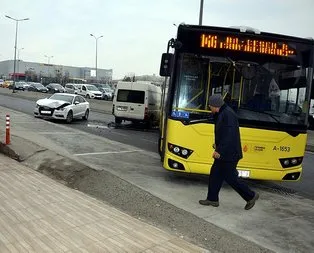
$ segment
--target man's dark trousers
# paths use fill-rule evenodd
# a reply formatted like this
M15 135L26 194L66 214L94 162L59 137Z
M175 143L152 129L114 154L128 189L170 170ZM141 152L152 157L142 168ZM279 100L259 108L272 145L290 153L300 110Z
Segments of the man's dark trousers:
M208 192L207 199L211 201L219 201L218 195L221 188L224 180L246 201L252 200L255 194L248 186L240 181L238 177L238 172L236 169L238 161L232 161L232 162L215 159L215 160L212 166L211 171L209 178Z

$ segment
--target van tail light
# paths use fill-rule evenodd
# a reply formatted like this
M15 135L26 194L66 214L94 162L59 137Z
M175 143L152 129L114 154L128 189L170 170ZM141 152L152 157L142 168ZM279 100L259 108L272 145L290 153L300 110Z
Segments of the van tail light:
M145 107L144 118L145 120L148 119L148 109L149 108Z

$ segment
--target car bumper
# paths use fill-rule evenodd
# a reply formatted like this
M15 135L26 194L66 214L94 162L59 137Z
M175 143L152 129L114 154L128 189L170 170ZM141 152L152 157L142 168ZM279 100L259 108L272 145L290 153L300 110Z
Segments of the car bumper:
M36 107L33 112L35 117L38 117L48 119L58 119L65 120L67 115L67 111L66 110L60 111L62 110L50 109L40 109Z
M94 94L92 98L99 99L103 99L103 96L101 95L96 95Z

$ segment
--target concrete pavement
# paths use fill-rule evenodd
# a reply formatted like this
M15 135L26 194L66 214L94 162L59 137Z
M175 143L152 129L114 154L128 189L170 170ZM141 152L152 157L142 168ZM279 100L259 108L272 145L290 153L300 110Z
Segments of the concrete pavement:
M221 194L222 203L220 207L216 209L200 206L197 202L206 193L206 183L195 179L172 174L163 170L160 166L158 155L103 138L72 129L60 124L55 124L34 118L27 115L0 107L0 125L4 125L5 112L11 113L13 138L10 146L22 160L24 164L64 182L69 186L75 188L104 200L136 216L139 215L161 226L169 225L174 230L211 250L218 250L224 252L310 252L314 246L313 238L314 232L314 205L313 201L297 196L284 196L268 192L261 192L261 199L254 208L249 212L243 210L244 203L231 189L223 187ZM87 168L93 168L93 173Z
M149 253L156 252L210 252L206 250L187 242L175 235L166 232L132 217L107 204L61 184L40 173L33 170L1 154L0 155L0 253L13 252L90 252L145 252Z

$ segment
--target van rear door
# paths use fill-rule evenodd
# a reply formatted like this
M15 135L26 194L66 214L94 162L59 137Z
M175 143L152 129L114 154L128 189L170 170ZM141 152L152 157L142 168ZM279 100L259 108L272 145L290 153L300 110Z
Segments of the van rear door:
M120 112L119 113L120 117L123 117L133 119L142 120L144 119L145 109L145 91L143 90L135 90L123 89L119 89L117 93L116 104L116 110Z

